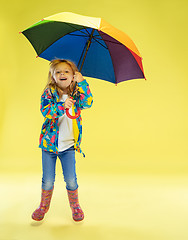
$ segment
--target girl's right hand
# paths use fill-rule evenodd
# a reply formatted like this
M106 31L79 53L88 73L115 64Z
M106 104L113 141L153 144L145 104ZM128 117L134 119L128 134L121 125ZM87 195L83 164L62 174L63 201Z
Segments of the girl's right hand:
M73 100L73 99L69 97L70 98L67 98L64 105L66 110L66 108L70 109L72 105L73 104L77 101L75 100Z

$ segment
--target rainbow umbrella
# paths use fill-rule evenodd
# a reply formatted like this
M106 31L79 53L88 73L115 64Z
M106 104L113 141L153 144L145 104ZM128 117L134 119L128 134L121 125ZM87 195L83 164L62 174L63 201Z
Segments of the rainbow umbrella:
M30 42L34 48L37 54L37 57L40 57L50 61L54 59L68 59L74 62L78 67L83 76L85 76L105 80L109 82L117 84L117 83L128 80L135 79L145 78L143 68L141 56L133 41L123 32L114 27L101 18L90 17L67 12L63 12L45 18L21 32Z

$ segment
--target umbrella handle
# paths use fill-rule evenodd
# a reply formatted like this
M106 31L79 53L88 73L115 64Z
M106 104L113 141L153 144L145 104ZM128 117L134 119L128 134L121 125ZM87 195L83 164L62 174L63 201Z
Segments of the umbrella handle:
M81 112L79 108L78 111L75 115L75 116L70 115L69 110L70 109L66 108L66 115L71 119L75 119L79 117ZM71 98L73 99L72 96Z
M75 115L75 116L70 115L69 110L70 109L66 108L66 115L71 119L75 119L79 117L81 112L79 108L78 111Z

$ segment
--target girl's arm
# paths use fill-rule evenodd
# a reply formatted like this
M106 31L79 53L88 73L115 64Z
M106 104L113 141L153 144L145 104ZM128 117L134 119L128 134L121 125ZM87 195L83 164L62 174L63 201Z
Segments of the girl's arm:
M77 83L78 87L79 97L77 100L78 107L81 109L83 109L90 108L92 105L93 101L93 97L89 87L89 85L86 80L84 80L82 81Z
M53 119L58 118L64 114L65 112L65 108L64 106L65 102L56 102L53 98L49 89L46 89L43 94L42 93L41 100L40 109L43 116L49 119Z

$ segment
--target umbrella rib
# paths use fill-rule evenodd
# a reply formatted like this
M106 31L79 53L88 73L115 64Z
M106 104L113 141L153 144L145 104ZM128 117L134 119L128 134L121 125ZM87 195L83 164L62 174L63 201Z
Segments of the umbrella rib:
M80 32L85 34L85 36L81 35L73 34L69 33L68 35L81 36L86 37L90 36L90 34L85 26L83 26L85 30L88 34L88 35L75 27L74 28L71 24L71 28L72 27L78 31L80 31ZM93 39L97 42L102 46L107 49L109 48L103 45L103 44L98 41L97 41L95 36L93 36L93 38L91 39ZM69 24L65 22L68 26ZM99 38L97 38L100 40L103 40Z
M107 48L109 47L105 46L97 40L96 39L95 37L91 38L94 40L106 49L109 49ZM102 40L101 38L100 40Z
M75 36L84 37L88 37L88 35L82 35L71 33L67 34L68 35ZM96 37L93 36L92 39L99 43L101 45L105 48L108 49L108 48L98 41ZM99 38L97 38L100 40L103 40ZM89 33L87 30L86 31ZM97 36L97 35L96 34L96 36Z
M105 42L110 42L115 44L124 45L121 43L120 42L114 42L114 41L106 40L102 38L103 41L105 41ZM100 38L97 38L98 39L101 40ZM95 37L96 38L96 37Z
M116 42L115 42L108 40L102 39L106 42L108 42L120 45L124 45L122 43Z
M121 43L115 42L108 40L102 39L98 37L96 36L98 35L94 36L93 36L92 40L93 39L100 44L105 48L108 49L106 46L102 45L103 44L96 40L99 39L97 40L102 40L106 42L110 42L116 44L123 45ZM88 35L82 35L71 33L66 34L69 35L83 37L88 37Z
M107 49L109 48L103 45L103 44L96 40L95 36L93 34L91 41L93 39L97 42L102 46ZM90 34L86 28L85 29L85 25L84 28L88 34ZM103 39L98 38L101 40ZM94 30L94 29L93 28L93 30ZM97 35L96 34L96 36L97 36Z
M69 33L67 35L75 36L84 37L88 37L88 35L82 35Z
M70 26L76 30L79 31L87 36L89 36L89 33L88 35L84 32L83 32L79 29L78 29L75 27L74 27L68 23L64 22L66 24ZM87 30L86 29L86 31L87 31Z
M86 28L87 27L83 26L86 31L90 37L90 34ZM92 28L92 30L93 30L93 29Z
M83 35L82 35L71 33L67 34L68 35L74 36L85 37L89 37L86 35L87 36ZM96 37L93 37L92 39L99 43L101 45L105 48L107 49L109 48L103 45L103 44L98 41ZM97 38L100 40L103 40L99 38Z

